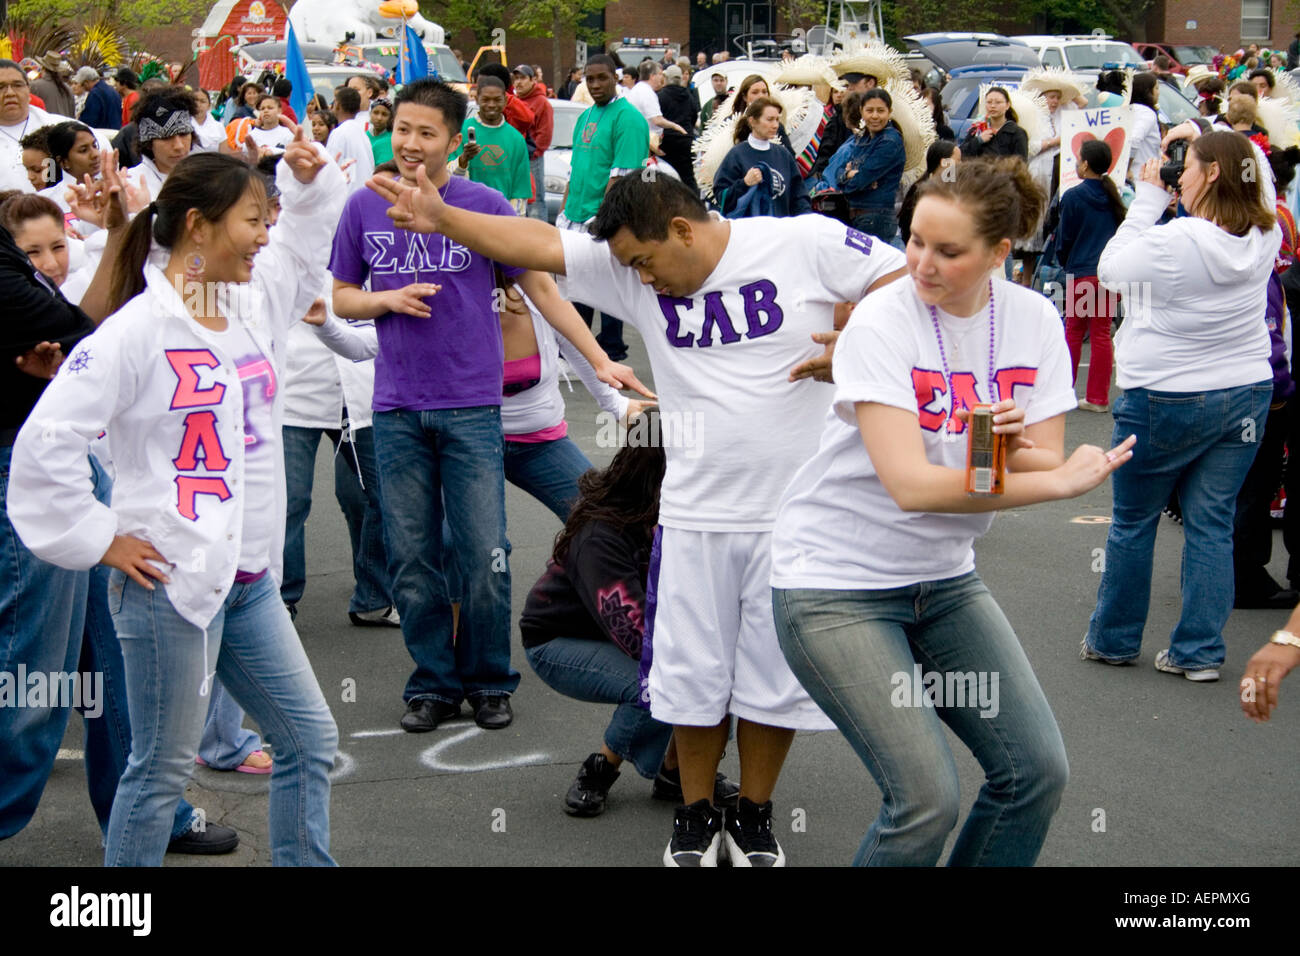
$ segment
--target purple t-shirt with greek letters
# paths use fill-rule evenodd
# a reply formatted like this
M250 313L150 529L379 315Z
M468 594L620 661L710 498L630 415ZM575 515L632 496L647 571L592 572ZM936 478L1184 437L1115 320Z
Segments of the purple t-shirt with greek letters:
M412 233L399 228L387 216L388 202L364 188L349 197L335 234L329 270L337 280L362 285L369 279L371 292L398 289L417 281L442 285L440 293L425 299L433 314L427 319L387 312L376 320L379 348L375 364L374 410L462 408L502 404L503 345L498 315L494 307L494 268L498 265L439 234ZM515 212L499 191L453 176L440 191L445 203L472 211L513 217ZM524 270L502 266L504 274L515 277Z

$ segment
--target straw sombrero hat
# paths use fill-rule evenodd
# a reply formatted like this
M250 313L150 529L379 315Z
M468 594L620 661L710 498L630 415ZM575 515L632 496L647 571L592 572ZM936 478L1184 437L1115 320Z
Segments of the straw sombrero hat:
M1070 73L1062 68L1048 67L1027 71L1020 82L1020 88L1042 94L1052 90L1060 91L1062 102L1068 102L1085 93L1084 88Z
M885 85L889 79L909 80L910 75L908 69L899 53L890 47L878 42L869 42L863 45L846 48L833 56L829 62L830 67L837 76L841 77L849 73L860 73L875 77L879 85Z
M717 170L735 143L734 132L744 113L732 115L731 111L738 91L733 91L715 111L708 125L692 146L697 167L696 177L706 197L712 197L712 183ZM769 96L782 104L781 123L785 128L796 157L809 145L823 114L822 103L811 89L801 86L769 87Z
M1038 92L1021 88L1009 90L1010 105L1017 115L1017 124L1024 130L1030 142L1043 137L1043 131L1048 127L1048 112L1045 101ZM998 87L998 84L981 84L979 96L979 116L986 116L984 100L987 92Z
M1271 146L1282 148L1300 145L1300 129L1297 125L1300 120L1300 107L1294 102L1277 97L1269 97L1258 101L1256 122L1265 129Z
M1273 98L1282 99L1293 104L1300 104L1300 85L1290 73L1282 70L1274 71L1275 83Z
M936 138L933 115L929 106L915 91L910 81L891 79L884 87L892 99L892 118L900 128L905 148L906 159L900 186L905 189L922 176L926 168L926 152Z
M813 54L805 54L783 68L775 78L774 83L792 87L808 87L812 89L823 104L828 103L831 97L831 90L844 90L845 83L837 77L828 60Z
M1203 64L1196 64L1189 68L1186 75L1182 79L1183 86L1192 85L1209 78L1219 76L1216 72Z

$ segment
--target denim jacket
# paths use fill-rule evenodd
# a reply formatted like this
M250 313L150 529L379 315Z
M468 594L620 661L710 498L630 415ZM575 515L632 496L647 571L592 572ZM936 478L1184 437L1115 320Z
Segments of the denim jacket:
M853 136L842 144L830 161L817 185L817 189L838 189L847 197L853 209L876 208L892 210L905 164L905 150L901 134L892 125L873 136L865 133ZM851 173L846 170L851 164L855 168Z

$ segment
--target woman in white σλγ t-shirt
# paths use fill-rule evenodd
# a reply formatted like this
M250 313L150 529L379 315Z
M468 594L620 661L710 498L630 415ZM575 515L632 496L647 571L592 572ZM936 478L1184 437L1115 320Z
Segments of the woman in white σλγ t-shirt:
M773 605L782 651L803 686L849 741L881 787L885 802L854 858L858 865L933 865L960 813L958 776L943 729L946 723L980 760L988 778L952 850L951 865L1028 865L1034 863L1067 779L1067 761L1057 724L1015 634L974 570L973 540L989 528L994 510L1077 496L1097 486L1131 456L1131 439L1108 453L1087 444L1064 456L1064 413L1076 404L1060 318L1040 294L994 277L1014 241L1033 230L1045 198L1018 158L966 162L920 186L908 250L909 277L872 293L858 305L835 347L835 397L817 453L793 478L782 498L772 542ZM995 429L1008 440L1007 471L1001 496L969 496L965 489L968 408L993 400Z

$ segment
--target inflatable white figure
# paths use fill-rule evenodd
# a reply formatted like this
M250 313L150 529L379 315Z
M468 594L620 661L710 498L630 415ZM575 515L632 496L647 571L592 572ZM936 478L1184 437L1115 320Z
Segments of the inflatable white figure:
M297 0L288 14L298 39L303 41L336 44L342 42L348 33L354 34L352 43L363 44L396 37L401 28L401 21L383 17L375 0ZM442 27L423 18L418 12L406 21L424 41L439 44L445 43L445 33Z

